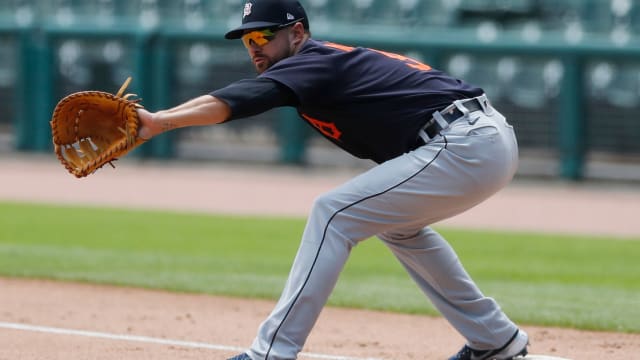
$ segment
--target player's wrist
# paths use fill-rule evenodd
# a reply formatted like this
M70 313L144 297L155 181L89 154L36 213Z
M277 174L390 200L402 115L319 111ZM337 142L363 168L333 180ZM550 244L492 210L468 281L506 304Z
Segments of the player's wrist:
M158 113L153 113L148 111L144 109L138 109L138 114L141 126L139 132L138 136L144 140L148 140L162 132L160 126L158 117Z
M156 124L154 136L174 129L178 127L174 115L168 111L159 111L154 113L152 119L155 126Z

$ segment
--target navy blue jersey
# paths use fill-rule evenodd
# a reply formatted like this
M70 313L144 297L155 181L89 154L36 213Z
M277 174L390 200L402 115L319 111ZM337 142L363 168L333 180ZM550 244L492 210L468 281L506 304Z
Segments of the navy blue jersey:
M352 48L337 44L309 39L302 47L297 55L279 61L259 76L285 85L295 93L299 100L298 113L324 136L343 149L357 157L371 159L380 163L403 154L416 143L419 131L435 111L443 109L455 100L474 97L482 94L484 90L469 85L417 61L400 55L364 48Z

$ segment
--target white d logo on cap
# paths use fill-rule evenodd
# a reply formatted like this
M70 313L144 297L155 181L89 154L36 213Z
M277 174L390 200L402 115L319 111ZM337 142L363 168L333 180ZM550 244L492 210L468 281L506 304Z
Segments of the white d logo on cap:
M251 13L252 8L253 4L249 2L245 4L243 12L243 18L250 15Z

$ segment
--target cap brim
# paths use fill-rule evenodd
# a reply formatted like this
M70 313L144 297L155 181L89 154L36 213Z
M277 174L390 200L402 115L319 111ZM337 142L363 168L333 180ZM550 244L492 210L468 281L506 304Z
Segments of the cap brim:
M230 31L225 34L225 39L237 39L241 38L245 31L250 30L255 30L260 29L271 28L279 26L281 24L270 22L249 22L244 24L237 28Z

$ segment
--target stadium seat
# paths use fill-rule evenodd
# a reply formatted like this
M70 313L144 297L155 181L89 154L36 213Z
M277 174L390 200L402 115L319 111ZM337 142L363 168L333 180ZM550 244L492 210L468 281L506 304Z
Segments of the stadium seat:
M571 23L581 23L580 13L579 8L581 1L573 0L566 0L562 1L554 0L539 0L538 4L540 15L540 19L546 31L561 32L566 29L567 25Z
M409 0L395 0L389 2L389 5L385 12L391 24L402 27L438 27L449 26L453 24L455 20L457 12L457 5L456 1L431 1Z
M592 101L600 102L605 100L607 91L613 80L616 69L616 66L610 62L606 61L597 61L587 65L585 87L586 93Z
M312 31L317 31L321 33L325 33L330 31L332 24L333 20L332 2L329 0L307 0L305 4L305 8L309 17L311 23Z
M331 10L333 14L332 19L341 25L351 26L372 25L381 25L385 24L384 19L385 18L384 9L387 4L385 0L333 0Z
M601 62L590 70L587 88L591 95L603 98L611 106L628 109L640 107L640 66L636 63Z
M637 154L639 149L639 144L637 140L640 136L640 128L636 114L640 107L640 65L636 63L617 61L610 59L596 59L588 64L586 71L585 92L588 96L587 100L588 110L586 114L588 125L587 129L588 141L592 150L613 153L615 152Z
M86 13L86 9L83 9L82 4L77 4L72 0L56 0L58 1L53 1L46 5L46 7L43 13L46 14L50 14L50 16L43 18L49 23L64 27L68 27L73 25L83 18L81 14Z
M498 67L497 65L499 58L495 56L474 56L463 53L459 53L453 55L446 60L444 70L457 78L463 79L475 85L482 87L494 103L498 101L504 96L504 90L509 91L509 89L504 89L496 80L498 77Z
M221 18L214 17L215 11L212 10L213 2L206 0L175 0L167 2L161 4L162 18L162 27L167 25L193 31L200 31L209 25L220 22Z
M31 25L36 21L38 14L37 15L38 10L37 6L33 2L28 0L18 0L6 5L0 6L0 25L11 25L26 26Z
M209 5L211 17L210 21L225 25L225 27L230 28L237 26L241 20L242 16L242 6L244 2L243 0L209 0Z
M0 110L3 115L0 119L0 134L12 125L12 120L15 115L16 107L16 103L15 99L18 70L18 60L14 50L15 46L15 41L7 37L0 36L0 59L4 59L0 63Z
M459 23L463 25L476 25L483 22L490 21L500 25L500 27L504 27L513 22L519 22L535 18L538 14L538 5L536 1L530 0L514 0L510 1L490 0L460 0L458 8L458 15Z
M37 11L38 17L48 24L63 27L70 27L77 24L87 24L105 27L112 26L123 18L129 8L128 3L134 4L137 1L115 0L55 0L51 1L41 0L32 0L33 6Z
M543 19L547 25L545 27L550 29L559 28L570 22L579 22L586 32L606 34L610 31L616 17L615 12L621 14L626 12L625 6L616 5L623 2L632 0L565 0L561 1L547 0L540 0L541 9L543 14Z
M612 3L620 1L618 0L590 0L584 2L579 8L579 13L586 30L591 33L607 33L611 30L614 18ZM621 12L626 12L626 10L621 10Z
M497 72L500 85L506 98L513 104L519 107L527 109L541 109L548 105L551 101L559 95L560 88L560 84L563 74L563 68L561 63L557 60L523 58L521 57L504 57L497 62Z

